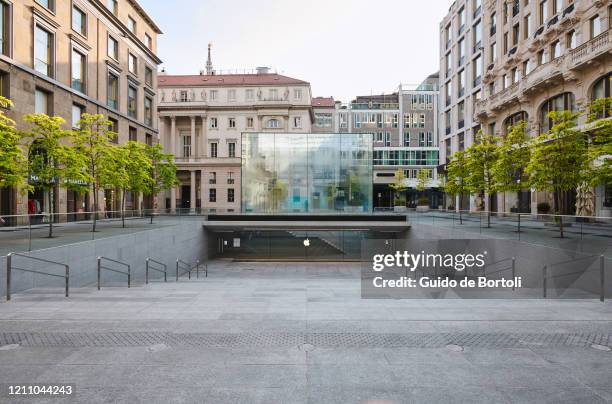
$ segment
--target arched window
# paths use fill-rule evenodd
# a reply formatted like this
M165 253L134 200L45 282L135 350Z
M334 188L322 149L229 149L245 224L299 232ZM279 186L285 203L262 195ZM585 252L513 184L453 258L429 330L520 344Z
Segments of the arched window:
M594 101L599 99L612 97L612 71L605 76L596 81L593 87L591 99ZM609 117L611 114L611 110L605 110L602 117Z
M576 108L574 95L571 93L563 93L547 100L540 108L540 125L542 133L548 132L553 125L552 119L550 119L548 115L550 112L569 111L575 112Z
M280 126L280 121L277 119L271 119L267 121L267 128L274 129L279 128Z
M511 128L520 122L523 121L527 122L528 120L528 115L525 111L521 111L512 115L505 119L503 127L504 129L504 136L507 135Z

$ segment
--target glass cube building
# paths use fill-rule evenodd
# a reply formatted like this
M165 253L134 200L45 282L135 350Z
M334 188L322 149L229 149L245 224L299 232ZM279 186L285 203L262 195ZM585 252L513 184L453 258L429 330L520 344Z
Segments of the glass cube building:
M372 212L372 134L350 134L242 133L242 213L277 214L302 213L322 214L367 213Z

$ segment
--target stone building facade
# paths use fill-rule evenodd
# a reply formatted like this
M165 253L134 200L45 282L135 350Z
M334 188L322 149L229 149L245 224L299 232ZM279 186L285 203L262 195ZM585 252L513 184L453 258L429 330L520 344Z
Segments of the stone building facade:
M67 130L76 125L82 113L108 115L119 135L117 140L120 144L130 139L150 143L157 142L156 98L157 90L157 67L161 62L157 56L157 35L162 32L136 0L73 0L69 1L49 0L0 0L0 16L2 20L0 67L0 93L14 102L14 106L4 112L18 123L18 128L25 129L22 119L24 114L42 113L64 117ZM59 187L54 193L53 207L47 206L40 190L25 196L15 189L0 189L0 215L28 214L28 200L35 200L41 211L58 213L56 221L76 220L76 213L94 210L91 195L80 196ZM115 208L104 204L96 208L102 210ZM110 194L99 200L111 200ZM132 206L136 207L137 201L132 199Z

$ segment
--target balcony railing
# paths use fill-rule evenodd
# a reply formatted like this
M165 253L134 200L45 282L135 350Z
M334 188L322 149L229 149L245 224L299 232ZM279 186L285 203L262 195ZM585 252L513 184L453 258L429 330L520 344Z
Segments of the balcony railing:
M612 30L607 30L605 32L572 50L569 55L570 63L570 67L574 67L610 50L612 46Z

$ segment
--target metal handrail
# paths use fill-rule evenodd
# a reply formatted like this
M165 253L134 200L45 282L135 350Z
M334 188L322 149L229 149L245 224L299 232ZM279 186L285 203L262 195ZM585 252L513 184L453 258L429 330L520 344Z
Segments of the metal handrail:
M176 281L178 282L179 278L179 269L182 269L183 271L180 275L185 275L183 274L188 273L188 279L191 279L191 273L195 268L196 270L196 278L199 278L199 271L200 261L198 260L193 264L188 263L185 261L177 258L176 263ZM206 272L206 277L207 275L207 270Z
M64 278L65 280L65 296L69 298L69 276L70 274L69 265L58 262L48 260L40 258L28 256L23 254L15 253L8 253L6 260L7 270L7 274L6 295L7 301L11 301L11 273L13 269L18 270L25 272L39 274L48 276ZM17 267L12 265L12 257L20 257L45 263L59 266L63 266L65 269L65 275L61 275Z
M548 265L544 265L542 269L543 289L543 298L546 299L547 297L547 287L548 279L552 279L564 276L574 275L588 272L593 270L577 271L558 275L550 276L548 274L548 269L552 267L573 262L576 262L588 258L593 258L597 256L591 256L589 257L583 257L576 259L572 261L566 261L561 263L557 263ZM599 259L600 285L600 301L603 302L605 301L605 256L600 254Z
M146 260L146 275L145 277L147 285L149 282L149 269L151 269L164 274L164 282L167 282L167 265L161 262L148 257ZM150 263L156 264L162 266L163 270L159 268L153 267Z
M131 285L131 269L130 265L123 262L112 259L105 257L97 257L97 287L99 291L101 288L101 270L104 269L109 271L127 275L128 289ZM118 270L114 268L112 268L102 265L102 261L107 261L121 265L127 268L127 272Z

